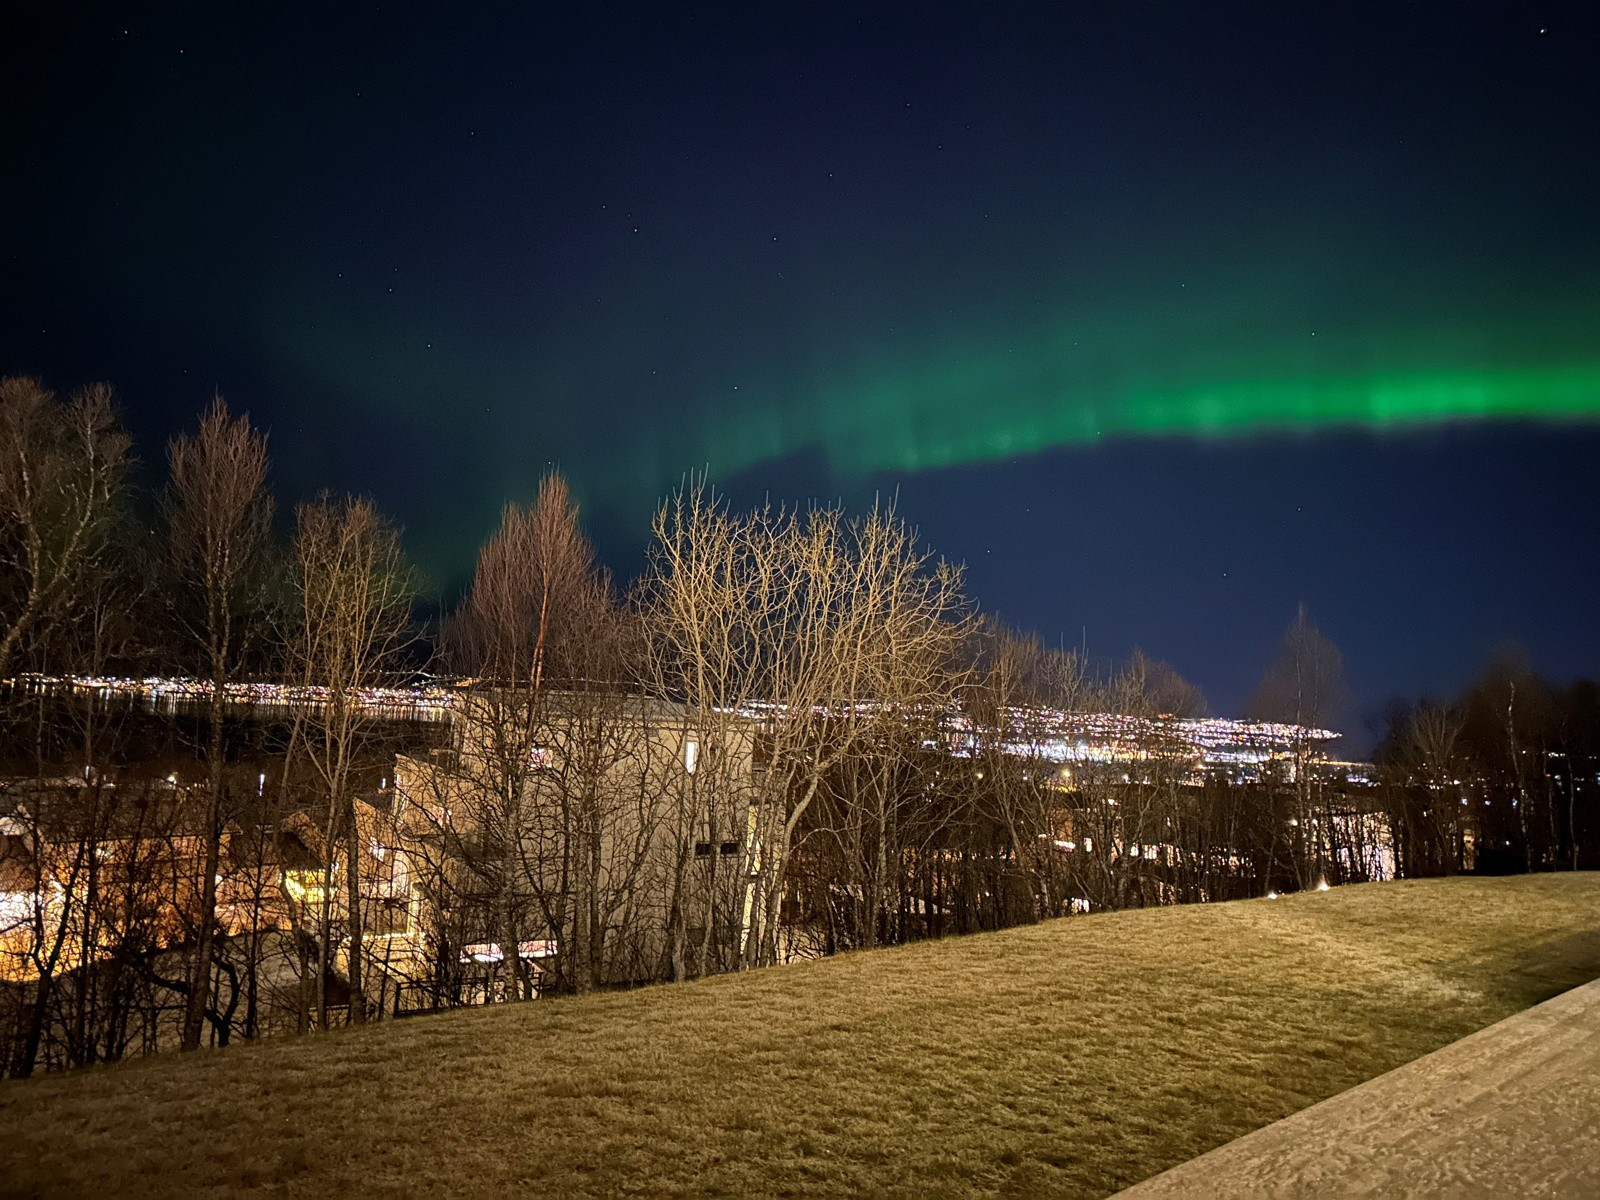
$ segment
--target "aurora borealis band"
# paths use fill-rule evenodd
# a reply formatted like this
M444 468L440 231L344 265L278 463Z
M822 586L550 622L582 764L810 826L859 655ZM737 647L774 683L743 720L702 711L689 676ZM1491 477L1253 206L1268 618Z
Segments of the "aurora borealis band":
M914 471L998 459L1125 436L1239 437L1280 432L1312 433L1338 429L1414 430L1442 422L1505 419L1600 422L1600 366L1397 373L1358 378L1262 380L1168 387L1144 387L1080 397L1002 390L980 370L868 389L832 410L822 422L818 439L829 462L841 472ZM757 419L748 423L733 418L707 461L745 465L793 451L771 422Z
M549 465L569 475L601 554L624 580L638 568L651 506L688 471L708 469L737 502L839 498L854 504L894 490L932 544L965 563L978 601L1028 627L1115 658L1137 644L1196 676L1222 712L1236 708L1297 601L1305 600L1348 653L1362 700L1456 684L1499 644L1520 641L1549 673L1600 672L1592 613L1600 519L1587 482L1600 449L1600 108L1593 85L1600 16L1583 0L1508 6L1044 4L931 2L903 9L812 4L784 12L630 3L493 13L392 3L266 13L175 2L135 19L119 5L21 6L0 38L6 153L0 157L0 371L38 373L59 388L103 377L118 385L145 463L218 390L270 428L277 484L286 503L323 487L369 492L400 521L439 598L453 595L504 501L529 498Z

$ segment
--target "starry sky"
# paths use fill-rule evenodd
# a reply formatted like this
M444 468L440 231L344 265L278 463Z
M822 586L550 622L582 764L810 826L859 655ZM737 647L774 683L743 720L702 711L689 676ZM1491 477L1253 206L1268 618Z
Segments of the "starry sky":
M0 21L0 371L39 374L61 389L101 377L116 383L146 462L218 391L270 429L278 490L290 499L324 486L370 493L401 522L438 598L454 595L505 499L528 499L549 464L568 473L603 557L624 580L640 568L650 507L685 471L707 468L736 501L831 499L856 505L890 492L932 545L965 564L981 607L1107 661L1141 646L1196 680L1223 714L1241 708L1300 600L1345 652L1357 702L1343 723L1355 734L1390 695L1453 692L1508 642L1556 679L1599 673L1600 501L1600 16L1592 3L1080 4L66 5L20 0Z

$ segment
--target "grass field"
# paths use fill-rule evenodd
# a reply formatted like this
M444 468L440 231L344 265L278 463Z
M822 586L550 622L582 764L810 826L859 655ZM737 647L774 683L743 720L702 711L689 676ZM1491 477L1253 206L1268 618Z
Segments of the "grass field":
M251 1190L297 1195L408 1195L1103 1194L1148 1176L1600 974L1600 874L1372 884L1278 899L1081 917L990 935L873 952L681 986L470 1012L0 1085L0 1192L74 1195L228 1195Z

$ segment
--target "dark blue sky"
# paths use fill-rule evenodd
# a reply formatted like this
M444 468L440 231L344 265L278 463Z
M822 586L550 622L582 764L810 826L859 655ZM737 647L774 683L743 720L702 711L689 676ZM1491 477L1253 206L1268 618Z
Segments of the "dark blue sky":
M1359 701L1458 688L1501 644L1519 641L1552 677L1599 673L1596 454L1600 449L1599 20L1592 4L1069 5L409 7L58 6L24 1L1 18L0 371L36 373L62 389L99 377L117 383L146 460L218 390L271 429L279 490L290 499L326 486L371 492L397 519L442 593L458 586L504 498L527 498L548 462L570 474L603 555L624 578L637 568L650 504L686 470L708 465L737 498L866 498L891 489L933 545L968 564L974 596L1015 622L1115 658L1139 644L1196 679L1223 713L1240 707L1301 599L1345 651Z

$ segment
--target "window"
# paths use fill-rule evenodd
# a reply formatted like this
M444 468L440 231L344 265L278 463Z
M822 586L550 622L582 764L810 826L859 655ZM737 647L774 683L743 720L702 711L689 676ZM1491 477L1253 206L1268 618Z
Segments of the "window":
M776 754L776 738L771 732L760 732L755 736L751 750L751 766L754 771L764 771L770 768Z
M694 854L696 858L709 858L712 853L712 844L709 842L696 842Z
M721 844L720 851L722 856L726 857L730 857L738 855L741 848L739 843L735 841L726 841Z
M698 756L698 741L691 738L685 741L683 755L686 772L690 774L695 773Z

